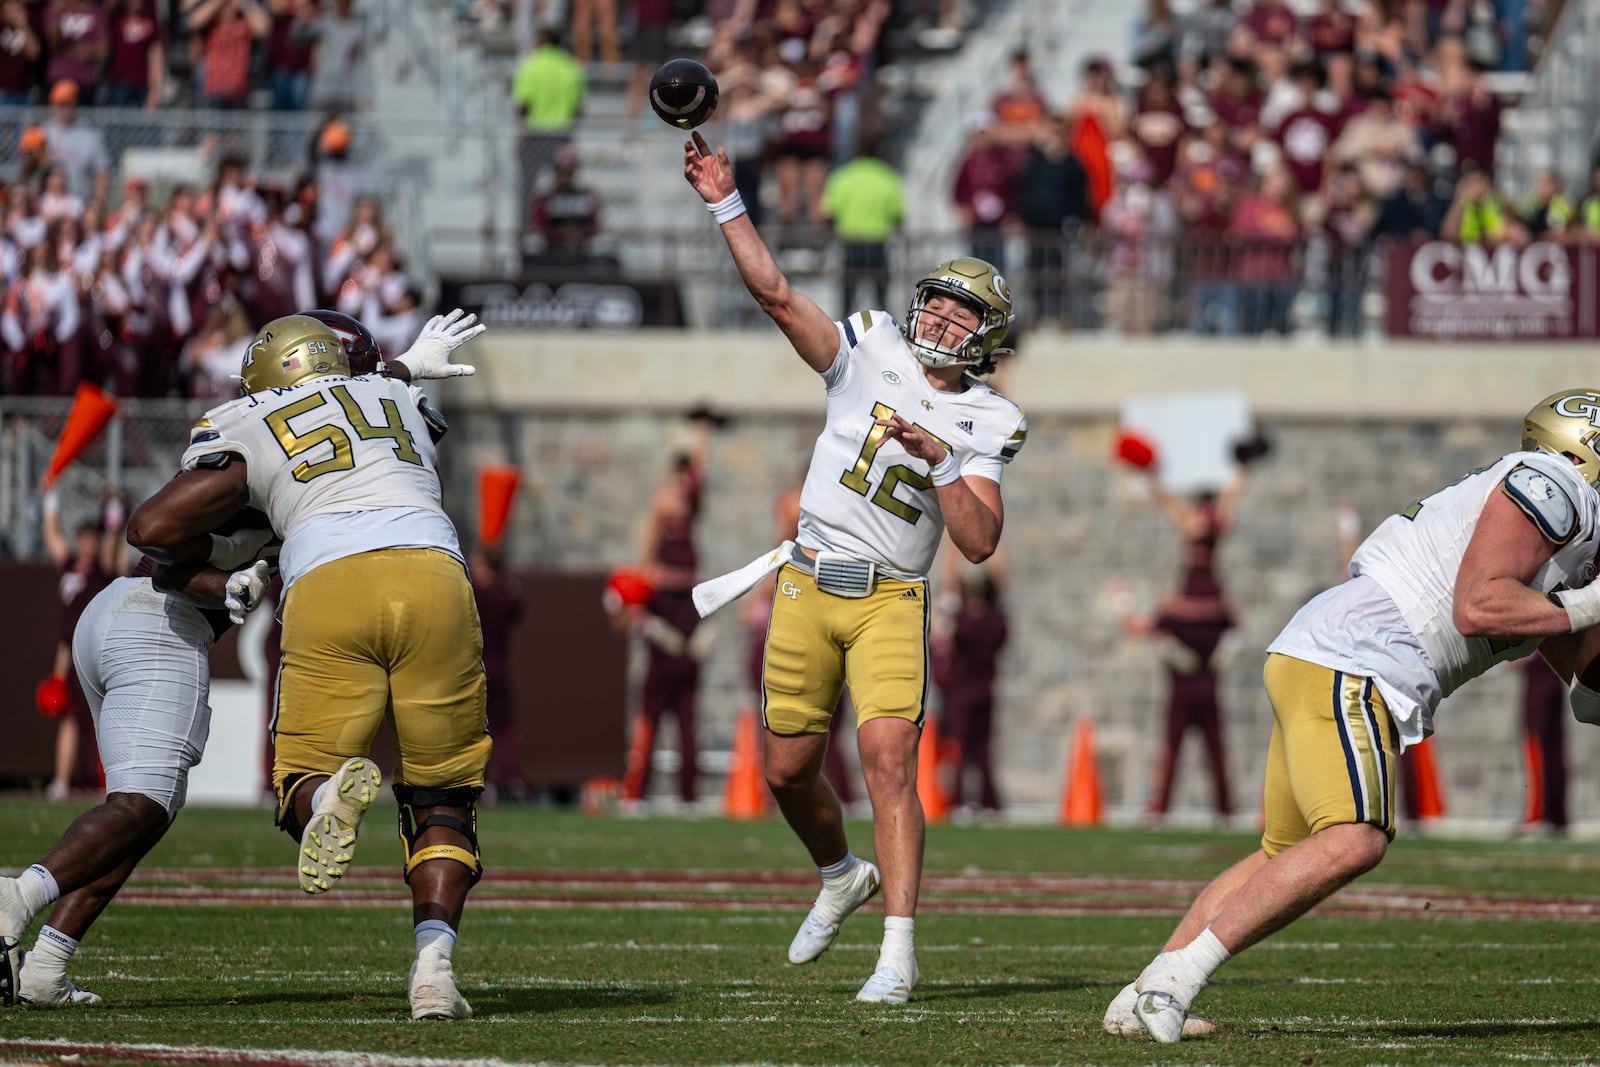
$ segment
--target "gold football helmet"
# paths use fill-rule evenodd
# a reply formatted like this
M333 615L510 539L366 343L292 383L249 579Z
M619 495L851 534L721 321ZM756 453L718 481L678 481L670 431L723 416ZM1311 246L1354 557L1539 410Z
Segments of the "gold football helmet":
M310 316L296 314L275 319L261 327L247 349L241 367L242 392L247 395L267 389L289 387L313 378L331 375L350 375L351 371L348 352L342 340L330 327Z
M1573 460L1581 475L1592 485L1600 486L1600 389L1568 389L1556 393L1540 401L1525 416L1522 446L1525 451L1538 451L1567 457Z
M992 370L992 357L1014 321L1011 298L1006 281L992 264L974 257L960 257L941 264L917 283L914 298L902 331L918 359L928 366L937 368L960 364L974 365L980 373ZM956 349L918 338L918 325L927 301L935 296L950 296L972 308L979 315L979 327Z

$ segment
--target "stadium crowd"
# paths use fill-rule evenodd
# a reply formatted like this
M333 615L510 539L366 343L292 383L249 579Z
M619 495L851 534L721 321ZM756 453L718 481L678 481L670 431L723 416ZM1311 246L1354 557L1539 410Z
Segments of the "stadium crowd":
M158 191L132 176L113 194L104 147L95 130L75 123L76 89L70 81L53 88L56 116L52 123L23 131L24 161L19 181L0 189L5 221L0 237L0 354L0 394L67 395L82 381L104 386L121 396L220 398L235 395L239 346L260 323L302 307L327 306L361 317L387 347L403 348L415 335L420 295L396 253L379 199L364 192L360 176L346 160L350 131L340 120L327 123L317 138L318 163L291 186L260 183L235 156L218 159L213 182L200 188L180 183Z

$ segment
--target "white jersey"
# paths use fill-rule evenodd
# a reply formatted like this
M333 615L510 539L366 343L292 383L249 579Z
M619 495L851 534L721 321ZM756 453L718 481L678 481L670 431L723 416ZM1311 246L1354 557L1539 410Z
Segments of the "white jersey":
M239 455L247 462L250 504L266 513L283 542L279 563L286 587L320 564L363 552L396 547L431 547L462 558L455 528L443 510L435 448L418 406L424 395L408 383L375 375L359 377L325 376L284 389L265 390L216 407L195 425L182 464L192 470L208 455L225 452Z
M1516 643L1462 635L1453 623L1454 586L1465 551L1491 493L1505 492L1558 548L1529 584L1542 593L1585 585L1593 578L1600 539L1600 497L1568 460L1543 453L1514 452L1388 518L1362 543L1350 561L1350 580L1319 595L1302 608L1267 650L1375 679L1405 745L1416 744L1432 733L1432 714L1442 699L1495 664L1531 654L1541 642L1535 638Z
M877 446L885 431L874 422L896 413L938 439L955 459L962 476L980 476L1000 483L1003 467L1018 453L1026 439L1026 421L1017 405L970 376L962 393L943 392L932 386L892 317L885 311L862 311L836 323L841 341L837 358L822 376L827 392L825 428L817 440L801 495L798 544L809 549L834 551L877 563L884 572L907 581L925 577L937 551L944 524L926 462L910 457L896 440Z

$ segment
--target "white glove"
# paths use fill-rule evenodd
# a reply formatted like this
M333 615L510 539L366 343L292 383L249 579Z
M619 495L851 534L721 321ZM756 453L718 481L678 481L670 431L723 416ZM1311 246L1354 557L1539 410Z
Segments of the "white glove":
M229 535L210 534L211 550L207 560L209 565L218 569L232 571L255 559L265 545L274 535L270 528L242 528Z
M228 611L230 620L236 624L243 624L246 616L260 604L269 580L270 565L264 560L258 560L250 566L232 573L226 581L224 605Z
M449 356L454 350L486 330L486 326L478 322L475 315L456 308L447 315L436 315L429 319L411 348L395 360L409 370L413 381L475 375L475 366L449 363Z

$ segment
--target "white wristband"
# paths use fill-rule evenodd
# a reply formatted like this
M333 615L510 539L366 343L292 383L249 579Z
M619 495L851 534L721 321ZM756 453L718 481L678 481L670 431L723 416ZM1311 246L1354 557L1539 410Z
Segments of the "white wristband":
M1600 582L1593 582L1586 586L1578 589L1561 590L1552 594L1553 599L1566 611L1569 617L1571 631L1576 632L1586 629L1600 622Z
M947 450L945 458L932 466L930 470L931 483L936 487L941 487L952 484L960 479L961 475L952 452Z
M746 207L737 188L731 195L716 203L707 203L707 208L720 226L746 213Z

